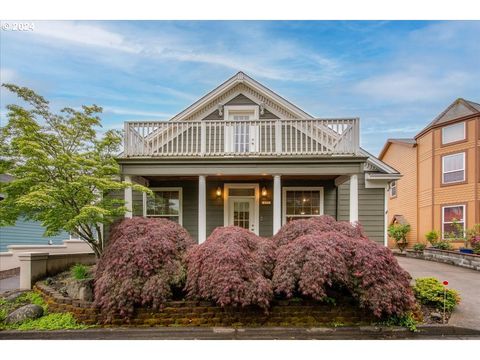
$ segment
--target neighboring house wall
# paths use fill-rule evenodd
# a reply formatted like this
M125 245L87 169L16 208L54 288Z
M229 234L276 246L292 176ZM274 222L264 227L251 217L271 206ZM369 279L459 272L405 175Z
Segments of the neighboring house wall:
M466 213L466 228L471 228L476 224L480 223L480 115L460 119L450 118L448 120L423 131L416 138L416 148L411 148L391 143L381 159L404 175L398 182L398 194L396 199L391 199L389 203L389 218L396 214L403 215L413 227L415 222L412 218L415 211L414 202L416 197L416 231L412 226L412 233L410 238L416 242L426 242L425 234L433 229L442 233L442 210L443 206L465 205ZM442 184L442 160L443 156L462 152L466 153L465 164L465 181L460 183ZM465 140L449 144L442 144L442 129L447 126L465 121L466 136ZM464 244L460 241L452 244L458 248ZM415 186L417 193L415 197Z
M359 174L358 181L358 197L359 221L368 237L378 243L383 245L385 241L385 229L384 225L385 221L385 215L384 211L385 207L385 189L381 188L365 188L365 178L364 174ZM349 219L349 205L350 187L349 180L338 187L337 220L348 221Z
M43 236L45 229L38 222L26 220L20 218L14 226L0 227L0 252L8 251L7 246L10 245L48 245L50 239L54 245L58 245L62 244L64 240L69 240L69 233L63 232L58 235L50 237L45 237Z
M414 146L407 144L391 143L388 149L383 156L382 160L393 167L402 174L402 178L397 183L397 197L388 196L388 225L391 224L395 215L402 215L411 226L411 230L407 237L410 246L417 242L417 170L416 164L417 150ZM394 240L389 238L388 243L388 247L395 247Z

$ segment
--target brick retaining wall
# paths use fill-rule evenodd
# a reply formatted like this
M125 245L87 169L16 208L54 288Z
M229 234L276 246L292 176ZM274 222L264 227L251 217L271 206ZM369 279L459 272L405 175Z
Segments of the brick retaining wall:
M326 326L349 325L362 325L371 324L374 319L370 313L358 307L352 299L344 299L333 305L311 301L300 301L286 300L273 302L267 315L261 309L254 307L224 309L204 301L170 301L162 311L155 311L147 309L139 309L129 323L119 316L105 326L117 325L142 327L157 326L290 326ZM34 289L40 293L47 303L51 312L71 312L78 321L87 324L103 323L103 318L91 302L80 301L65 297L54 289L42 283L37 283Z

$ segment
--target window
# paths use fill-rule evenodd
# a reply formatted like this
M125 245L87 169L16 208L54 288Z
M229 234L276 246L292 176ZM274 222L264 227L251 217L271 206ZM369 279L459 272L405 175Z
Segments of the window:
M390 184L390 197L393 198L397 196L397 181L392 181Z
M238 153L239 152L243 153L244 152L249 152L250 146L250 130L251 124L242 121L247 121L251 118L247 115L234 115L232 120L242 122L234 125L234 151Z
M455 154L443 156L442 161L442 180L443 184L447 184L461 182L465 181L465 152Z
M459 237L463 236L465 229L465 205L456 205L452 206L446 206L442 207L442 234L443 238L450 237ZM454 222L458 224L455 228Z
M463 140L466 138L465 129L465 122L461 122L461 123L454 124L449 126L446 126L442 128L442 144L446 144Z
M299 187L297 188L283 187L283 213L284 211L283 222L285 223L293 220L310 218L311 217L323 215L323 188L319 187L314 188L306 187Z
M145 217L162 217L182 224L182 188L152 188L153 196L149 195L145 195Z

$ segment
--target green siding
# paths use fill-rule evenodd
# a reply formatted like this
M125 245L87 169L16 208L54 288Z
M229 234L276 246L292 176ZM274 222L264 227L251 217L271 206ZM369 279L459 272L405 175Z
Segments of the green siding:
M365 188L364 174L359 174L358 178L359 210L359 221L369 238L381 244L384 244L384 189L380 188ZM337 208L338 214L338 220L349 221L349 181L348 181L338 187L338 204Z
M7 245L48 245L50 239L54 245L62 244L64 240L69 240L69 234L65 232L62 232L58 235L50 237L44 237L43 235L45 230L39 222L31 221L19 218L14 226L0 227L0 252L8 251Z

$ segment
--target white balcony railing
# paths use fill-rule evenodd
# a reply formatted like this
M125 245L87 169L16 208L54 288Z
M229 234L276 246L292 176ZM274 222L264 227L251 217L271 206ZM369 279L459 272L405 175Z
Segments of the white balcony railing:
M355 118L349 119L326 119L222 121L211 120L180 122L167 122L163 121L151 122L125 122L124 157L222 157L235 156L239 157L258 156L320 155L356 155L359 147L359 120Z

